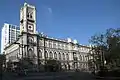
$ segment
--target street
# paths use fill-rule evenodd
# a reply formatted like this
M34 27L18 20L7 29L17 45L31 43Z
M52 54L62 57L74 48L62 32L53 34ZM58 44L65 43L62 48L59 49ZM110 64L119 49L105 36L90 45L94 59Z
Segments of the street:
M4 74L3 79L4 80L63 80L61 79L66 80L97 80L95 79L94 79L93 75L90 74L85 72L46 72L42 73L28 73L28 75L26 76L21 76L23 77L19 76L15 75L17 74L12 73L10 74L11 73Z

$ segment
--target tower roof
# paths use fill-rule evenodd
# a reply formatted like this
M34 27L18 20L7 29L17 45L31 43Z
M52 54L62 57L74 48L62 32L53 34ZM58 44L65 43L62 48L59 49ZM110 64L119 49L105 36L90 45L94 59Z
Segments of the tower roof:
M24 5L25 6L28 4L25 2Z

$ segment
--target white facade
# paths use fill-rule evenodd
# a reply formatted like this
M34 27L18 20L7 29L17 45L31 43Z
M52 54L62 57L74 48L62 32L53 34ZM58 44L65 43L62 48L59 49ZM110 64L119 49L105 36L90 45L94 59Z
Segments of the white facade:
M1 37L1 53L5 52L4 51L4 48L11 43L17 40L18 36L20 32L19 27L15 25L4 23L3 28L2 26Z
M12 44L10 45L5 48L5 52L7 60L16 61L20 58L24 57L28 57L32 59L33 59L35 64L39 64L39 62L40 60L43 65L45 61L45 60L54 59L60 61L63 68L68 70L72 70L77 68L78 69L84 69L88 70L88 56L90 49L90 47L82 45L81 45L76 41L78 40L73 40L69 38L67 40L63 40L51 38L40 33L41 34L36 33L36 11L35 6L30 5L26 3L25 3L23 7L21 8L20 13L20 38L15 42L20 44Z

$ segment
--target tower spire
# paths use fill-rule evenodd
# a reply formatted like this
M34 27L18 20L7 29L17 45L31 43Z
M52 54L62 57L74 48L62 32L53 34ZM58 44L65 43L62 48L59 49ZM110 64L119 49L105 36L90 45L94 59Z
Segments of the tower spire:
M24 6L27 5L27 0L24 0Z

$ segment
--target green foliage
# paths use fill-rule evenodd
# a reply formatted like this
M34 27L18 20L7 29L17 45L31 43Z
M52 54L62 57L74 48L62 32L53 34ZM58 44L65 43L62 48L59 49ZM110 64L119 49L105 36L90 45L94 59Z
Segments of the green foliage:
M6 58L4 54L0 54L0 63L1 65L5 64L6 60Z
M22 58L24 59L20 59L19 62L18 66L19 66L23 69L32 69L34 65L33 60L29 58Z
M47 60L45 66L45 70L48 71L55 71L53 72L58 71L61 69L61 63L59 61L55 60Z
M6 56L4 54L0 54L0 70L4 69L3 68L3 64L4 66L6 62Z
M118 28L119 29L115 29L109 28L111 29L107 29L105 33L103 33L96 35L92 36L90 40L90 43L94 45L92 48L92 51L95 53L93 54L92 55L94 59L95 64L97 65L101 64L100 65L104 64L104 61L106 61L106 65L109 65L112 69L112 67L116 67L120 66L119 63L120 65L120 29Z
M7 70L10 71L11 71L13 67L12 62L10 59L7 63Z

